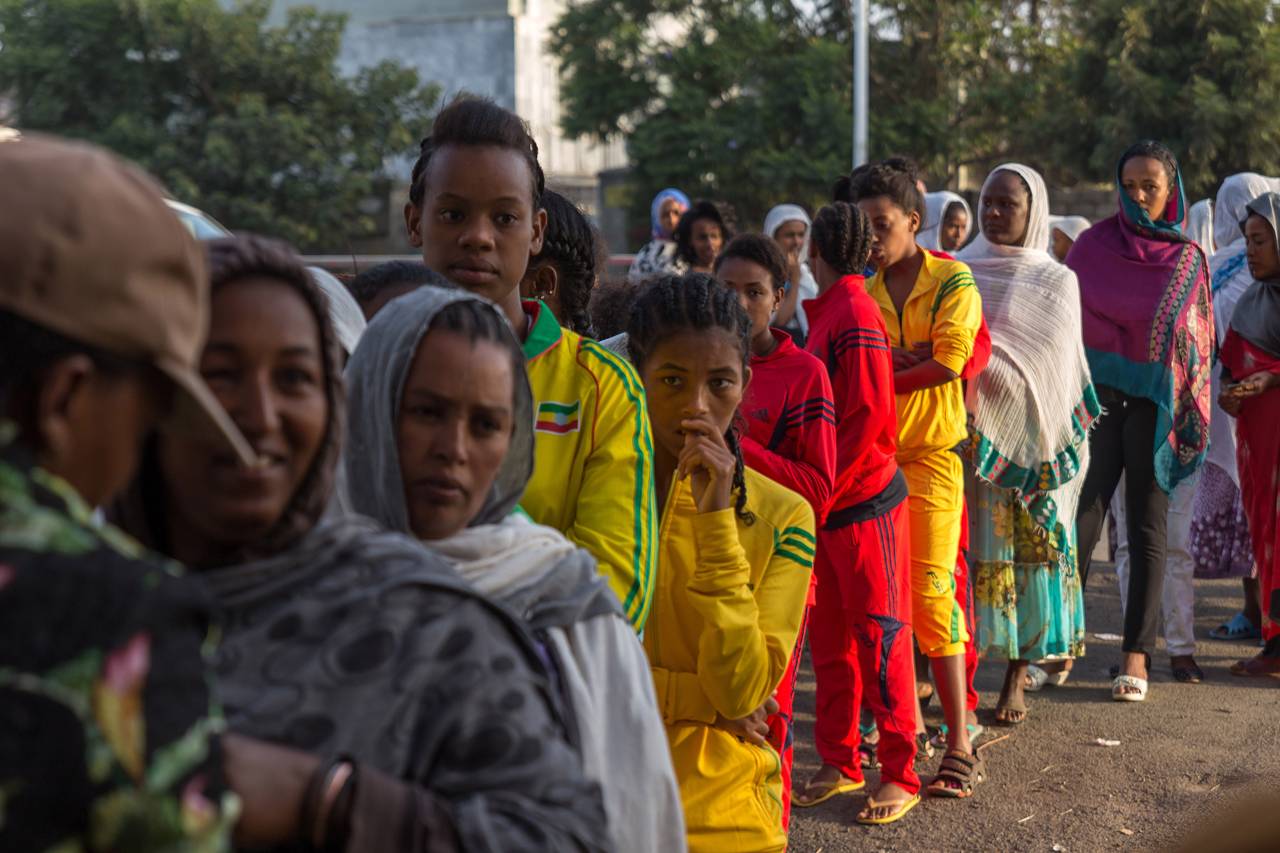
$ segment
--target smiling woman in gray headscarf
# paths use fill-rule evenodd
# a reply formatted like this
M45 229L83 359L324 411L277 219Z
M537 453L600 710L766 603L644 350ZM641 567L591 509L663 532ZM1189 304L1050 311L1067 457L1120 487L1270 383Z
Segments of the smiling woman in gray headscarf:
M685 845L681 803L647 659L635 634L589 553L573 545L557 529L535 524L515 508L534 469L533 400L520 347L497 308L463 290L427 286L398 299L372 321L348 366L350 438L344 452L347 480L343 505L394 530L419 537L428 548L451 561L465 579L522 618L541 641L568 700L588 776L603 785L610 836L619 851L679 851Z
M213 278L209 338L200 367L213 392L251 444L260 464L245 468L206 439L162 435L149 456L121 525L157 550L185 561L218 601L224 621L216 671L229 723L235 731L323 756L344 755L396 778L374 789L378 777L359 774L354 797L383 808L377 817L356 810L349 850L601 850L604 819L598 789L585 779L537 647L521 625L458 578L448 564L407 537L379 530L368 520L324 517L343 431L344 400L339 350L322 295L288 247L258 238L239 237L210 243Z

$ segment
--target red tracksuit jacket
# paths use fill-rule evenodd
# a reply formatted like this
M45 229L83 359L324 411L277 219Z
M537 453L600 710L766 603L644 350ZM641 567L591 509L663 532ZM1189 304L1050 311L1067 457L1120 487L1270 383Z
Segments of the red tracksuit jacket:
M835 484L828 510L834 512L856 506L880 494L892 481L898 469L896 454L898 428L895 403L893 365L886 329L875 301L866 293L863 275L846 276L821 295L803 304L811 326L806 349L825 363L832 385L837 416L837 463Z
M778 346L768 356L751 358L752 375L741 409L749 425L741 443L746 465L803 496L811 505L820 525L831 496L836 466L836 421L831 385L822 363L798 347L785 331L771 329Z

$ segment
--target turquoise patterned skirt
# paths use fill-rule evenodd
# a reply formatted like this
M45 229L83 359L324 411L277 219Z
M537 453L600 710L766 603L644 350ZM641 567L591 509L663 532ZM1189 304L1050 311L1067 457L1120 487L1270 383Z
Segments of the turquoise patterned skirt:
M1050 533L1035 525L1022 502L1013 493L977 479L975 500L971 503L970 560L973 567L975 611L980 654L996 658L1036 661L1081 657L1084 653L1085 638L1083 595L1077 563L1074 519L1064 520Z

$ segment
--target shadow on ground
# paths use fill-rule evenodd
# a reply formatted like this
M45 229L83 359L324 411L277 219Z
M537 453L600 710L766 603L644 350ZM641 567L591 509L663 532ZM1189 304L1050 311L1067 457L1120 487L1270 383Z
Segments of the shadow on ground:
M1275 724L1280 682L1240 679L1226 672L1230 663L1256 653L1257 646L1209 641L1206 634L1237 611L1241 598L1239 581L1197 581L1196 631L1199 642L1197 658L1208 679L1200 686L1174 683L1162 645L1154 656L1151 696L1145 704L1123 704L1110 701L1108 668L1120 659L1119 639L1097 639L1097 634L1119 634L1121 622L1116 577L1109 567L1095 564L1086 595L1089 648L1065 686L1029 695L1030 715L1021 726L988 730L1013 736L985 751L991 779L968 801L928 801L892 827L865 828L853 823L864 794L846 795L812 809L793 810L790 849L796 853L831 853L848 850L921 851L1075 851L1176 849L1181 838L1258 786L1276 789L1280 776L1280 727ZM807 658L797 686L795 777L798 785L820 766L812 741L814 682ZM990 724L1004 669L1004 661L984 661L978 673L982 722ZM936 769L937 758L919 766L926 783ZM928 717L931 726L942 722L935 703ZM1100 746L1097 740L1120 741L1118 746ZM871 772L868 789L875 787L877 774Z

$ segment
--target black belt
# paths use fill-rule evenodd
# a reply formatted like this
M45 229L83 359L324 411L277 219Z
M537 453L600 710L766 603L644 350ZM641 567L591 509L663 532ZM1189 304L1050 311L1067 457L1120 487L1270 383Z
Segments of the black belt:
M836 530L883 515L897 506L908 497L907 483L900 467L891 480L881 492L871 498L849 507L831 513L823 526L823 530Z

